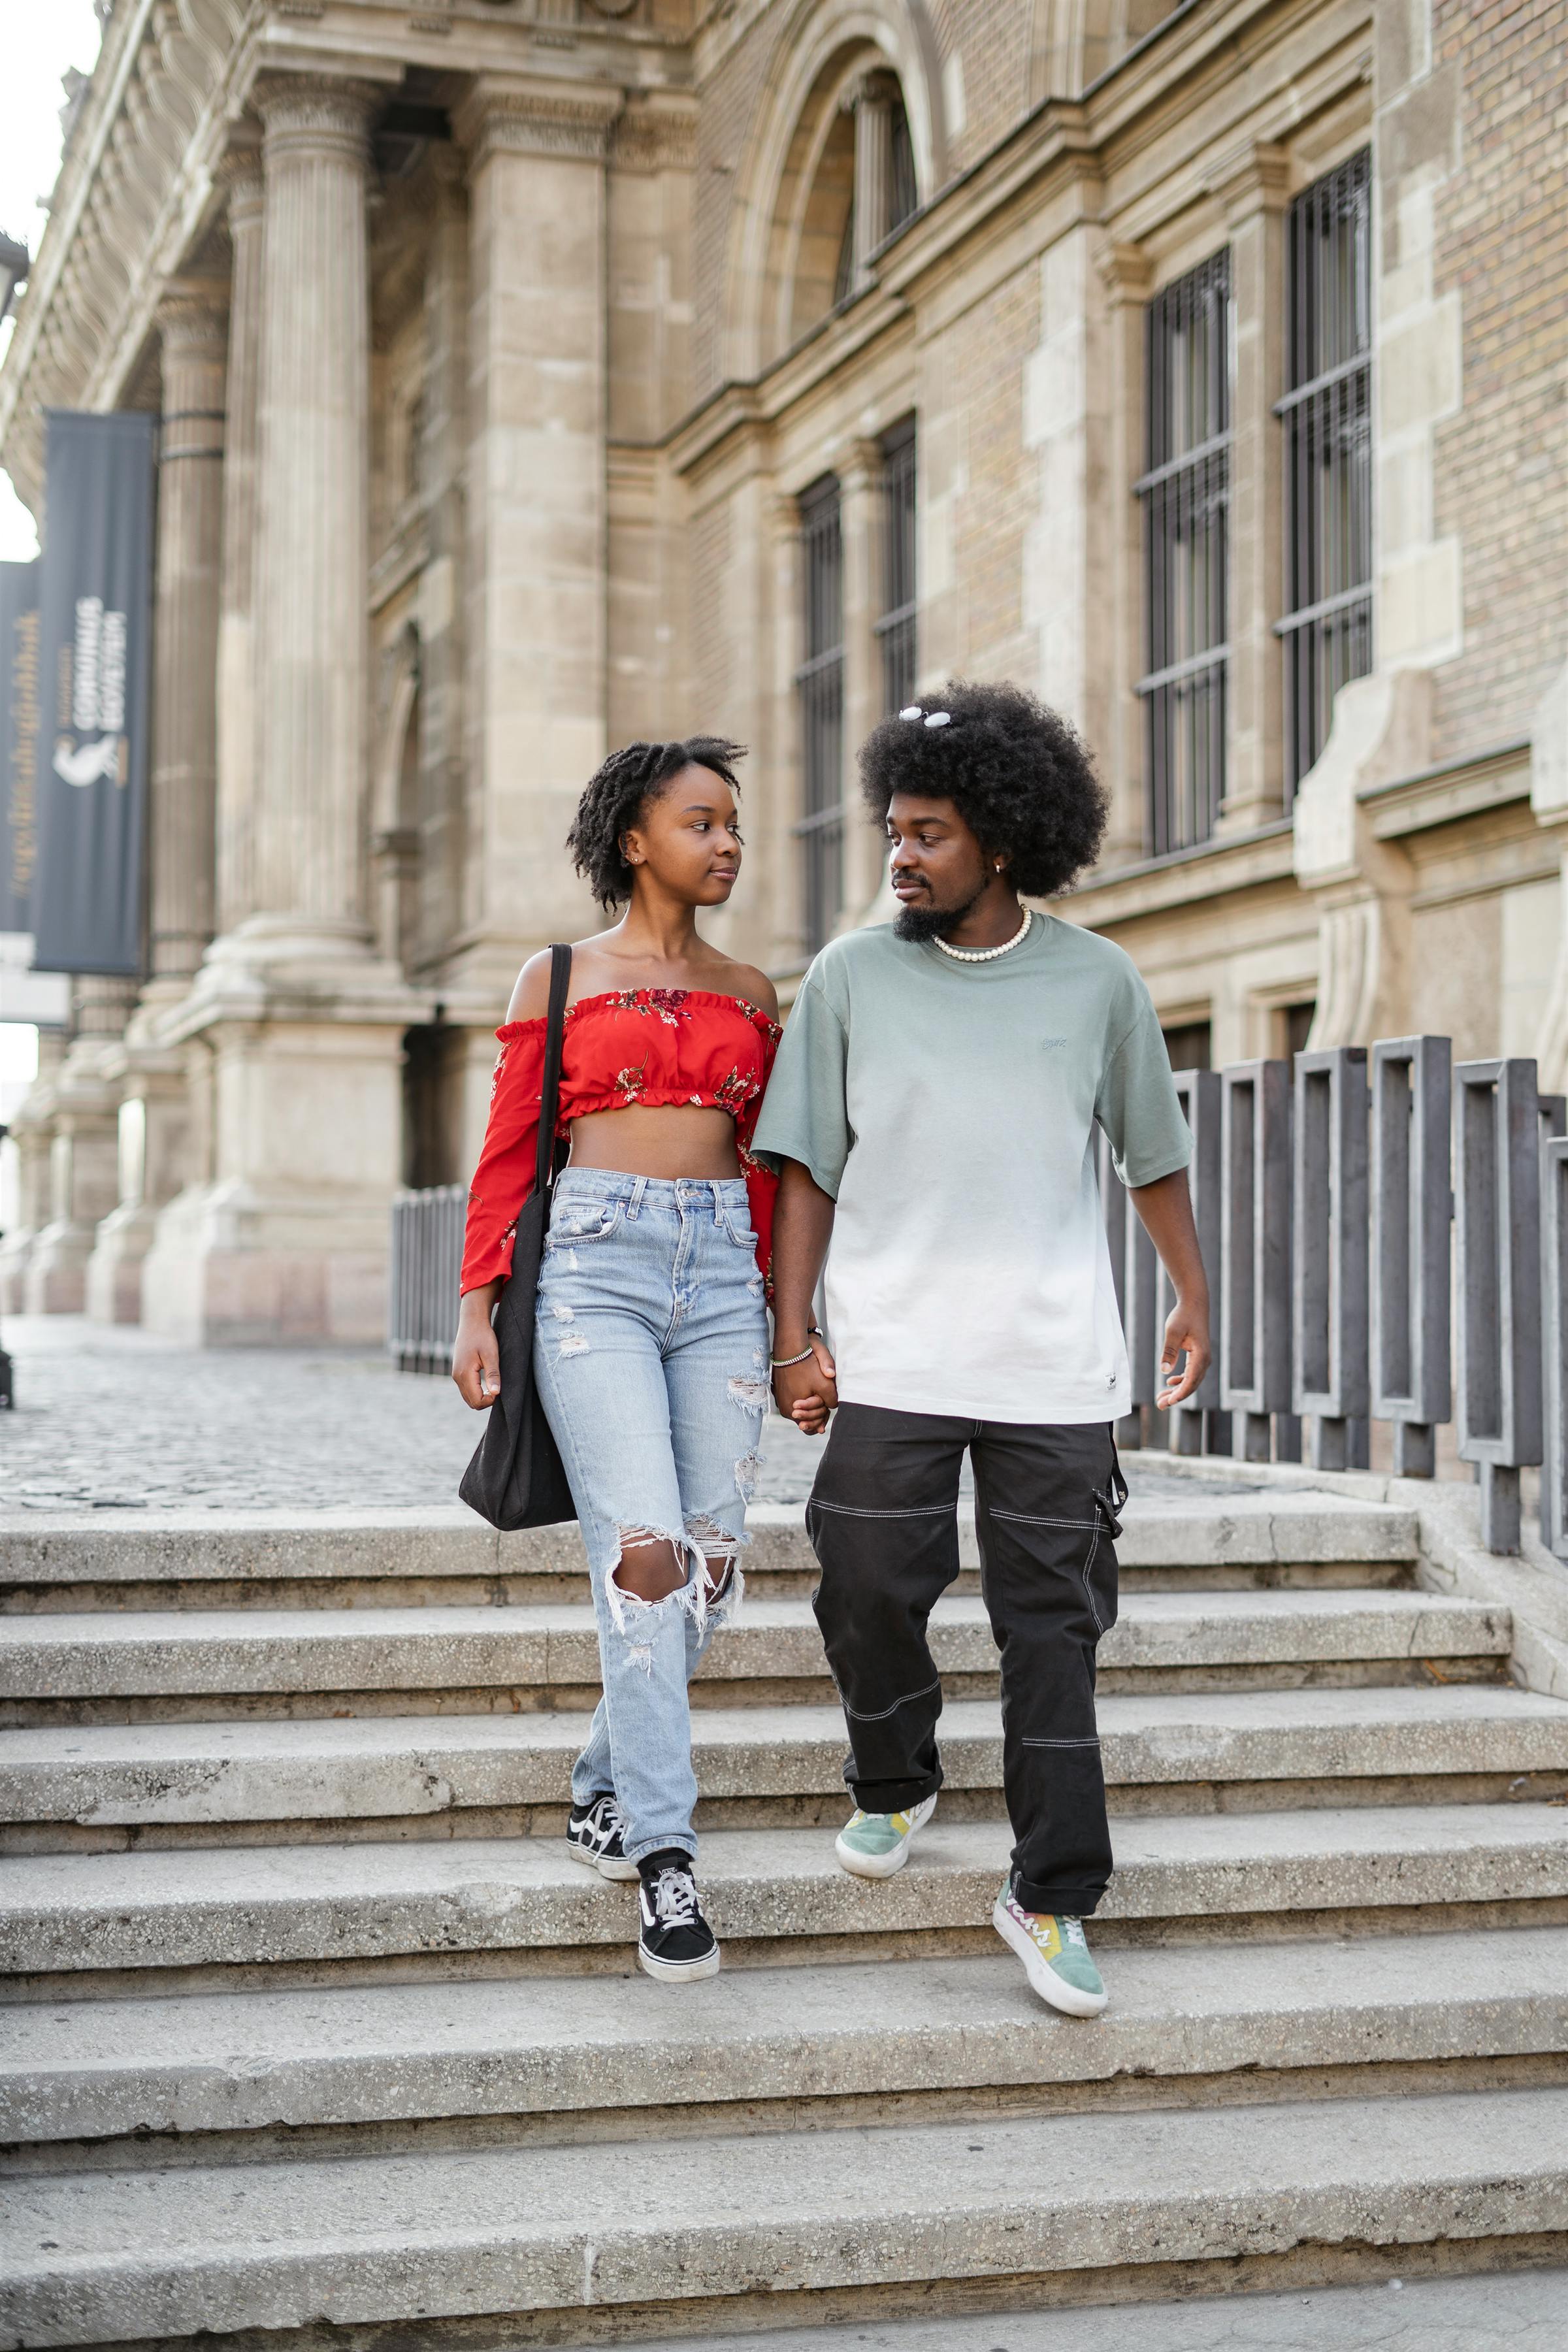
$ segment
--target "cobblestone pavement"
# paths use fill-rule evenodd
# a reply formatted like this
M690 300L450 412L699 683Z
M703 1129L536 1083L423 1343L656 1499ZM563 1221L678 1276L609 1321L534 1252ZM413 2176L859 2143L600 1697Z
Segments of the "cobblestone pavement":
M195 1351L128 1327L104 1327L76 1318L11 1317L0 1328L0 1341L15 1359L16 1407L0 1414L0 1513L97 1506L205 1507L217 1509L415 1507L455 1503L460 1474L479 1437L479 1423L446 1378L399 1374L377 1353L267 1349ZM770 1414L757 1500L778 1503L805 1500L820 1448Z

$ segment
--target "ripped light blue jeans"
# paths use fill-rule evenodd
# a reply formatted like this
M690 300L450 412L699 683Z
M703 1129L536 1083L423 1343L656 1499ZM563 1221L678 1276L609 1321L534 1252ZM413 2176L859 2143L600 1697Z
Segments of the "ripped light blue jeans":
M742 1589L739 1560L769 1389L767 1318L744 1181L666 1180L570 1166L557 1178L538 1287L534 1359L537 1385L568 1476L590 1565L604 1691L571 1783L578 1805L613 1789L627 1819L625 1849L633 1861L665 1847L697 1852L691 1823L696 1800L687 1686L716 1625L732 1619ZM667 1540L688 1569L686 1584L659 1602L646 1602L616 1580L623 1551Z

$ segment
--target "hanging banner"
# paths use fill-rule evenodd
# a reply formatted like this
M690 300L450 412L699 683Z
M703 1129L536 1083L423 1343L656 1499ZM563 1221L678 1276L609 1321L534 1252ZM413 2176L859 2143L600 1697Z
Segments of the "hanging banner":
M0 934L26 934L31 929L28 908L36 855L36 759L39 720L39 563L0 563Z
M40 594L39 688L41 709L37 765L37 851L30 897L35 969L80 974L139 975L142 968L142 864L147 791L147 733L152 621L153 500L155 418L142 413L95 414L47 412L46 531Z

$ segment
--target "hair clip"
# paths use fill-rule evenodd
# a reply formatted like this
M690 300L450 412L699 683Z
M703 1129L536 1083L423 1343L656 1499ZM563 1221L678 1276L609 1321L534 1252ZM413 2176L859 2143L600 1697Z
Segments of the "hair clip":
M919 704L904 707L898 714L900 720L911 722L921 721L929 729L946 727L953 723L952 714L946 711L926 713Z
M924 713L921 706L917 704L902 708L897 715L901 721L917 721L923 719Z

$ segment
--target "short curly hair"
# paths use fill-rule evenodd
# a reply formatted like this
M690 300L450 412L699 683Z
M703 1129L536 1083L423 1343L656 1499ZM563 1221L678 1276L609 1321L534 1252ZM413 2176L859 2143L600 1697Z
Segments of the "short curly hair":
M1025 895L1045 898L1064 890L1099 855L1109 814L1108 798L1085 745L1068 721L1017 686L952 681L875 728L858 752L864 803L876 822L884 822L894 792L951 800L986 851L1006 853L1012 883ZM946 724L929 723L938 713L947 713Z
M609 755L584 788L566 839L576 870L586 878L596 900L607 910L631 898L634 873L622 850L623 836L637 822L647 803L686 767L696 764L709 770L739 794L734 763L745 755L745 746L718 737L696 736L687 740L660 743L636 741Z

